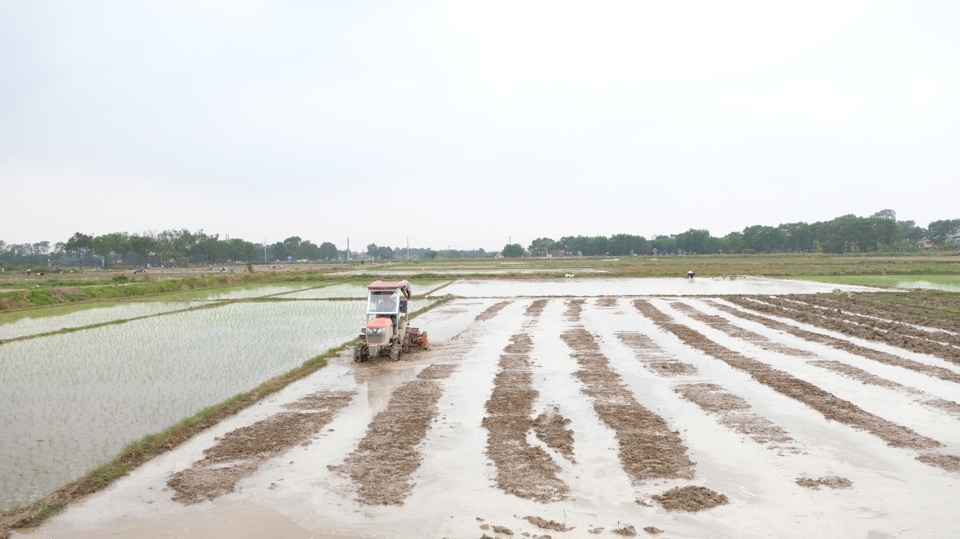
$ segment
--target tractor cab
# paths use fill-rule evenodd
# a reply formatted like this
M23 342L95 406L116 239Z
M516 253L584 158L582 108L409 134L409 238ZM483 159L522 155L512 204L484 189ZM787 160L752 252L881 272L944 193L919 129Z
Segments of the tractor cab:
M396 360L412 345L426 347L426 338L425 333L421 336L417 328L407 328L408 306L412 293L409 281L387 282L378 280L368 286L366 324L361 333L362 341L355 352L355 360L363 361L370 357L376 357L383 351L389 351L392 358Z

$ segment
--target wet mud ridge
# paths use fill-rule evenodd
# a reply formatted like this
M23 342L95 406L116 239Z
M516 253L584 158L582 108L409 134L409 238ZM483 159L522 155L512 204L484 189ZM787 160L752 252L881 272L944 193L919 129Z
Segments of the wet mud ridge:
M837 373L865 384L897 390L909 394L914 397L917 402L923 405L937 410L946 412L955 417L960 419L960 403L940 398L929 397L924 392L878 376L853 366L834 360L818 360L808 362L812 365Z
M602 308L612 308L617 306L618 302L618 298L614 297L600 297L595 302L595 306Z
M907 294L878 293L835 296L828 296L817 294L788 295L789 298L849 313L853 312L865 316L871 316L905 324L938 329L956 334L960 333L960 298L955 294L940 294L932 295L911 293Z
M954 336L942 332L934 335L921 330L898 324L886 324L887 329L880 330L878 321L859 316L858 322L845 320L846 314L822 310L797 302L789 302L782 299L770 297L755 298L733 297L729 300L746 308L764 313L787 318L861 339L881 342L902 349L931 355L956 364L960 364L960 348L951 344L955 340ZM934 338L948 342L936 342Z
M453 364L433 364L421 371L415 380L405 383L395 390L385 409L376 415L368 427L367 433L352 453L347 457L342 465L328 467L332 470L351 478L357 487L357 501L369 505L401 505L415 485L410 479L419 467L422 459L418 446L424 440L433 420L438 415L437 404L443 393L442 381L450 376L457 367Z
M891 447L918 449L929 449L942 446L940 442L921 435L904 426L898 425L865 411L852 403L837 397L810 383L719 345L693 329L680 324L645 300L635 300L634 304L637 309L663 329L673 334L686 344L739 370L746 372L755 380L786 396L798 401L821 413L826 419L836 421L866 431L883 440Z
M548 299L539 299L532 302L526 309L524 315L529 319L533 321L538 320L549 301Z
M679 302L672 302L671 307L691 318L723 332L731 336L751 343L765 350L798 357L816 357L812 352L793 348L775 342L765 336L742 328L731 323L722 317L706 314L686 304Z
M562 339L573 351L572 355L581 368L573 374L583 383L582 392L592 399L594 410L602 421L615 432L619 447L619 456L623 469L634 484L652 479L690 478L694 476L695 463L690 460L678 432L672 431L662 417L639 404L629 390L624 386L620 377L609 365L609 360L602 354L594 336L584 329L579 327L563 332Z
M585 301L584 299L570 299L566 301L567 308L564 313L566 320L572 322L579 322Z
M617 332L616 336L623 344L632 350L639 361L649 370L661 376L694 375L698 373L697 368L692 364L680 361L664 351L651 339L646 335L636 332Z
M695 404L707 413L718 416L721 424L739 433L747 436L759 444L766 445L772 449L779 447L795 452L799 451L795 446L782 447L795 441L785 430L768 419L751 412L751 406L742 398L725 390L721 386L711 383L693 383L678 385L673 389L685 399Z
M475 321L483 321L491 319L497 315L500 311L513 302L512 300L508 300L499 302L491 306L476 316Z
M352 391L321 391L307 396L285 407L292 412L282 412L248 426L237 429L226 434L212 447L204 451L205 457L187 469L173 474L166 484L176 492L172 499L185 504L199 503L232 492L239 481L255 472L262 462L280 455L298 445L311 443L312 437L331 421L337 412L349 404L356 393Z
M772 319L715 302L710 304L723 311L743 319L759 323L769 328L785 332L808 341L819 343L881 363L904 368L946 381L960 383L960 374L946 368L930 365L907 359L885 352L861 346L845 340L806 330ZM726 299L739 305L742 302L752 302L743 298L735 297L727 297Z
M543 415L535 421L531 418L538 393L532 386L532 370L528 354L531 348L531 340L525 333L511 336L511 342L500 357L499 366L500 370L495 377L493 391L485 406L487 413L482 422L488 433L487 454L497 468L497 486L510 494L543 502L566 499L569 488L557 475L562 469L545 450L537 446L531 446L527 440L527 435L533 428L545 443L563 453L566 421L559 415L554 421ZM568 432L571 445L566 449L572 456L572 432Z

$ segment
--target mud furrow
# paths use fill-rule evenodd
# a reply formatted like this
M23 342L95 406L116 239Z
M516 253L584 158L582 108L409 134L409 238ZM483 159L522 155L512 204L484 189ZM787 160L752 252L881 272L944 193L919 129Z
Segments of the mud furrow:
M731 336L751 343L763 349L797 357L815 357L814 353L789 347L773 341L767 337L732 324L723 317L706 314L686 304L679 302L672 302L671 307L694 319Z
M497 315L501 310L512 303L512 301L508 300L499 302L489 307L485 310L476 316L475 321L483 321L491 319Z
M560 415L558 407L554 407L552 411L546 411L540 414L533 422L533 428L537 437L549 447L559 453L572 462L576 462L574 458L573 449L573 431L565 427L572 421Z
M743 319L759 323L772 329L785 332L808 341L815 342L885 364L904 368L946 381L960 383L960 374L945 368L929 365L858 345L848 341L815 332L804 330L788 324L749 312L737 309L715 302L709 302L718 309Z
M749 411L751 407L744 399L727 391L719 385L711 383L692 383L677 385L674 390L687 400L695 404L708 413L719 416L719 422L737 432L747 436L762 445L773 444L789 444L795 440L782 428L765 418Z
M954 294L939 294L931 296L925 294L907 293L881 293L879 294L862 294L834 297L826 297L822 295L795 295L787 296L834 309L840 309L845 312L852 312L930 328L935 328L960 334L960 299ZM895 297L897 301L881 301L881 299Z
M937 410L946 412L955 417L960 418L960 404L955 402L939 398L928 398L924 392L878 376L853 366L835 360L818 360L808 362L812 365L832 371L858 381L864 384L893 389L912 395L915 401L923 405Z
M529 318L534 319L534 320L539 318L549 301L548 299L539 299L532 302L526 309L524 314Z
M532 344L527 334L519 334L511 337L511 344L505 348L499 363L500 371L494 379L494 388L486 405L487 414L481 423L488 431L487 455L497 467L497 486L510 494L543 502L562 500L566 498L569 488L556 474L562 470L545 450L527 443L527 433L535 427L532 417L533 405L539 393L532 388L532 372L528 354ZM564 421L561 416L561 427Z
M580 321L582 309L585 302L585 299L570 299L566 301L567 308L564 314L567 321L576 322Z
M595 306L603 308L611 308L617 306L617 297L600 297L595 302Z
M635 300L634 304L638 311L654 321L661 328L673 334L686 344L749 374L752 378L782 394L800 402L819 412L826 418L866 431L883 440L891 447L926 449L943 446L940 442L921 435L906 427L898 425L863 410L852 403L837 397L810 383L719 345L693 329L680 324L645 300Z
M166 484L176 492L172 499L185 504L199 503L232 492L239 481L255 472L262 462L280 455L299 444L309 444L312 437L331 421L338 411L349 404L355 395L354 391L321 391L307 396L285 407L301 412L282 412L248 426L237 429L226 434L212 447L204 451L204 458L196 462L189 468L173 474Z
M456 368L454 364L433 364L421 371L415 380L405 383L395 390L386 408L375 416L369 425L366 434L355 449L340 466L330 466L330 469L351 478L357 486L358 502L369 505L401 505L414 486L410 478L419 467L422 459L418 446L424 440L433 420L437 415L437 404L443 392L441 381L449 377Z
M678 360L663 351L652 339L638 332L617 332L616 335L623 344L632 350L637 358L648 370L663 376L688 375L696 374L698 370L694 365Z
M732 296L728 300L742 307L763 313L792 319L797 321L862 339L880 342L902 349L931 355L960 365L960 348L934 341L909 335L899 329L892 329L888 331L881 331L872 327L862 326L839 318L825 317L818 313L798 310L799 304L784 305L780 299L764 297L759 300L742 297Z
M672 431L662 417L639 404L623 384L619 375L610 367L608 359L600 352L599 347L592 334L582 328L575 328L562 333L562 339L574 351L573 356L581 368L573 375L583 383L582 392L593 399L593 407L600 419L615 432L619 447L619 456L623 469L634 483L661 478L693 478L695 463L690 460L678 432Z
M841 305L836 302L826 305L815 295L791 295L783 298L787 305L796 305L810 312L824 316L828 315L840 317L859 324L885 330L893 329L906 332L911 335L936 341L947 342L960 346L960 333L918 324L913 324L899 319L895 320L843 309Z

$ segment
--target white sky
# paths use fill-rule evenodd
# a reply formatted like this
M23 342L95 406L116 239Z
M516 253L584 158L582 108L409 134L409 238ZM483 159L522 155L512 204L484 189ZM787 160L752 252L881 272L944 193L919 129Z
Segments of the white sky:
M76 230L95 234L183 228L271 243L292 235L359 248L369 243L419 246L500 249L510 238L525 245L540 236L678 233L695 226L719 236L755 224L824 220L848 213L867 215L888 207L924 226L934 219L960 218L960 31L960 1L608 2L517 1L447 2L184 1L0 1L0 238L10 243L65 240Z

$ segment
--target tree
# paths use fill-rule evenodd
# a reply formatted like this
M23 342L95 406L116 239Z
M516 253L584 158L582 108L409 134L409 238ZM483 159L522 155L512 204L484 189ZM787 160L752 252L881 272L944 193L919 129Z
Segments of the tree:
M82 268L83 255L92 250L92 236L77 232L66 242L65 249L69 252L74 252L78 258L78 262L81 268Z
M960 219L952 220L940 220L932 222L928 225L927 232L928 239L936 245L943 246L949 241L956 243L960 242Z
M324 242L319 246L318 255L318 259L329 260L334 260L338 258L338 251L336 246L330 242Z
M538 238L533 241L528 248L531 256L538 257L546 256L550 251L562 249L561 245L557 242L549 238L544 237L542 238Z
M502 251L502 255L507 258L520 258L524 256L525 252L523 248L520 244L506 244Z
M896 212L891 209L885 209L878 212L871 216L871 218L886 219L896 221Z
M690 253L709 254L711 245L709 241L711 237L708 230L704 229L690 229L686 232L676 235L676 247Z

